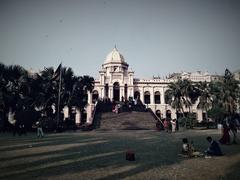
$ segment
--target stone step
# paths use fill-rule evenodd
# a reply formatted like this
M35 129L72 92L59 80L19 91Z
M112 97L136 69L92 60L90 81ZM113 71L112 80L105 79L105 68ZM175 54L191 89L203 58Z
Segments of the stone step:
M100 118L99 120L100 124L99 126L101 130L118 130L116 129L123 130L150 130L155 129L156 125L156 121L153 117L149 112L136 112L132 111L134 112L123 112L118 114L110 112L100 113L102 114L98 117Z

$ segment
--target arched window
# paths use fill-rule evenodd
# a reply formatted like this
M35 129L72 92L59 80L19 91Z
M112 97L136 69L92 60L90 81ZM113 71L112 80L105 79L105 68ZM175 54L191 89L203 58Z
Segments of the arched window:
M172 119L171 118L171 110L167 110L166 113L166 118Z
M105 86L105 96L108 97L109 97L108 91L109 93L109 87L107 83Z
M96 91L95 89L92 93L92 103L94 103L98 100L99 96L97 89Z
M147 91L145 92L144 93L144 103L146 104L150 104L151 103L150 100L150 93L151 92Z
M155 104L160 104L161 103L160 98L160 92L158 91L156 91L154 95L154 98Z
M114 101L119 101L120 99L120 86L118 82L115 82L113 85L113 97Z
M134 94L134 99L137 99L135 100L140 99L140 92L139 91L135 91Z

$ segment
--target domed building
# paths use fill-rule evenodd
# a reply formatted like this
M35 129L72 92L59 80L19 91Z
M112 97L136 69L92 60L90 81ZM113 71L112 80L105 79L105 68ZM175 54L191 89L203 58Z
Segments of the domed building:
M118 51L116 47L107 55L107 56L103 65L102 66L102 70L99 71L100 76L99 80L95 80L95 87L93 93L98 93L100 98L109 98L112 100L116 101L120 101L122 97L127 98L130 96L133 96L133 80L134 72L130 70L128 70L129 65L125 62L123 55Z
M204 81L211 82L211 77L208 73L204 73L200 71L193 73L181 72L183 73L175 73L168 78L164 79L159 78L145 79L138 79L134 77L134 71L129 70L129 64L125 61L124 57L115 46L112 51L107 55L105 60L99 73L99 79L95 79L95 85L94 89L91 94L89 92L88 101L89 104L87 108L87 122L91 123L92 117L92 113L94 109L94 104L98 98L103 99L107 98L113 101L120 101L131 98L135 100L141 100L142 103L153 111L157 115L163 118L167 117L176 118L177 114L176 110L169 105L165 103L164 93L168 88L168 83L176 81L180 77L189 79L196 82L199 81ZM202 110L197 109L196 105L193 105L192 109L196 116L198 120L202 120L204 116Z

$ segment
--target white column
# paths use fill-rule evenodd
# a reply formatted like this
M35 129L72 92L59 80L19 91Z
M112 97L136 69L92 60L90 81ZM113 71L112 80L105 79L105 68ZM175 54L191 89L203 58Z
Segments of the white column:
M131 88L128 88L128 98L129 96L134 97L133 90L132 86Z
M165 105L164 109L162 113L163 113L163 118L166 118L166 112L168 109L168 105Z
M170 112L173 112L171 113L171 117L172 119L176 119L177 118L177 114L176 111L177 113L176 109L172 109L174 110Z
M92 104L92 92L91 94L89 90L88 93L88 103L91 104Z
M153 86L150 92L150 102L151 100L150 104L155 104L154 99L154 88Z
M124 87L120 87L120 102L122 97L123 95L124 97Z
M78 125L80 124L80 113L79 109L76 109L75 123Z
M104 81L104 73L102 76L102 84L106 83Z
M111 101L113 97L113 87L109 87L109 97Z
M87 113L87 118L86 122L91 124L92 122L92 113L94 105L88 105L86 109Z
M203 111L199 109L197 111L197 120L199 120L199 122L203 121L203 116L202 115Z
M104 96L104 92L103 88L100 89L101 92L100 93L102 99Z
M130 74L130 80L129 84L132 85L133 85L133 76L134 75Z
M161 90L161 97L160 95L161 99L161 104L165 104L165 100L164 95L165 97L165 93L164 86Z
M109 78L110 76L110 83L112 83L112 74L111 72Z
M64 120L69 117L69 109L66 105L63 109L64 116Z
M143 104L144 102L144 87L140 88L142 89L140 92L140 99L142 102Z
M104 83L102 81L103 77L102 79L102 74L100 74L100 85Z

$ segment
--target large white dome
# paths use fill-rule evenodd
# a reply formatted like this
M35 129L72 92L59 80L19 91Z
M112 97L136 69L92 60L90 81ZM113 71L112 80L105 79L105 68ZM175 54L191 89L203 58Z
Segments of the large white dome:
M115 62L120 63L125 63L124 56L123 58L122 53L121 55L115 46L114 48L107 56L105 61L105 65L107 63Z

